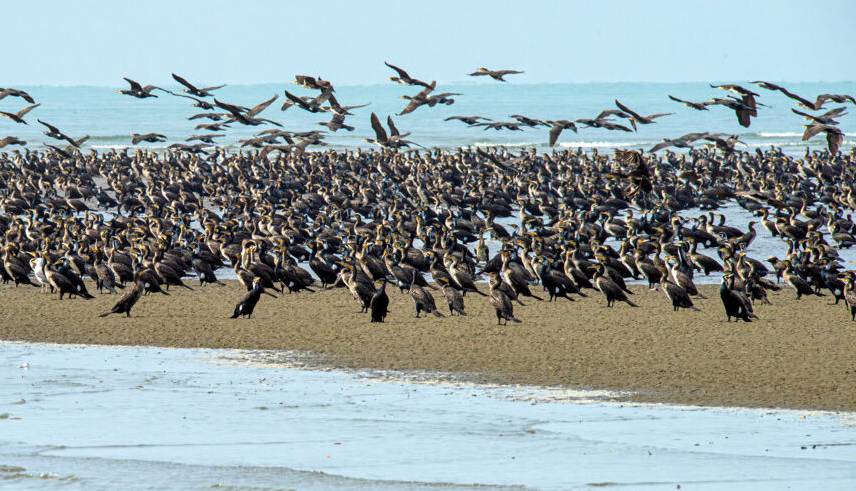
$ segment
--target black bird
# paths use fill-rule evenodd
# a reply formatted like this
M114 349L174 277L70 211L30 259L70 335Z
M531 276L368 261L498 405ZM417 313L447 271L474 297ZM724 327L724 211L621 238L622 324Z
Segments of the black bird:
M194 101L193 107L199 108L203 110L212 110L216 107L213 104L199 98L187 95L174 93L172 92L168 92L173 96L185 98Z
M245 318L251 318L253 312L262 294L268 295L274 298L278 298L276 296L266 291L264 287L261 284L261 278L257 276L253 280L253 285L250 291L245 294L236 306L232 315L231 318L235 319L241 316Z
M495 80L503 82L507 82L504 78L505 76L515 74L520 74L524 73L523 71L511 70L491 70L484 67L480 67L477 71L470 73L469 76L489 76Z
M705 101L701 102L696 102L680 99L671 95L668 95L669 99L682 104L690 108L697 110L702 110L707 111L709 103Z
M37 119L38 122L48 128L48 131L44 132L45 135L51 138L68 142L69 143L74 146L78 146L77 141L62 132L56 127L52 125L41 120Z
M387 314L388 314L389 298L385 290L387 282L385 278L381 286L373 295L370 301L369 308L370 306L371 323L383 323Z
M386 62L383 63L390 68L397 72L398 76L396 77L390 77L389 79L394 82L405 85L418 86L429 87L429 84L423 81L414 78L409 75L406 71L401 68Z
M778 91L790 98L796 101L798 105L810 110L816 110L821 108L815 103L796 94L779 85L773 83L762 81L754 81L753 83L767 90Z
M3 148L9 145L16 145L25 146L27 142L13 136L6 137L0 138L0 148Z
M130 89L124 89L119 91L121 94L130 96L141 99L153 97L159 97L151 92L155 90L160 90L166 92L165 90L159 87L152 85L141 86L141 84L124 76L124 80L130 85Z
M742 320L750 323L752 318L757 318L754 313L751 302L747 296L741 291L734 289L734 278L733 274L727 274L722 277L720 288L720 295L727 317L727 321L730 322L733 316L737 321Z
M41 105L39 104L33 104L22 109L16 113L12 113L8 112L0 111L0 116L10 120L16 123L23 124L29 124L22 118L28 113Z
M216 106L229 112L233 116L228 122L236 121L244 125L257 126L264 123L270 123L276 126L282 126L281 124L271 120L262 118L257 118L257 116L274 102L279 97L275 94L272 98L268 99L249 109L223 102L214 99Z
M468 125L472 126L482 121L492 121L491 119L480 116L450 116L452 117L445 118L444 121L448 121L457 120L463 122Z
M655 122L654 119L674 114L675 113L657 113L646 116L642 116L629 108L616 99L614 102L617 107L622 111L627 114L631 116L630 120L634 123L639 124L651 124Z
M99 315L99 317L106 317L111 314L120 314L124 313L127 317L131 317L131 310L143 295L145 290L145 286L142 280L138 279L132 288L123 294L123 295L116 303L111 310L105 312Z
M577 127L575 123L571 121L567 120L556 120L554 121L547 121L547 123L552 125L549 134L549 144L551 147L554 146L563 130L569 129L577 133Z
M204 97L213 96L212 91L225 87L225 84L210 87L198 88L179 75L172 73L172 78L185 87L184 91L187 93L197 97Z
M35 100L26 92L22 90L11 88L0 88L0 100L1 100L8 96L15 97L19 97L24 99L27 103L31 104L35 104Z
M385 148L391 148L395 149L409 146L410 144L417 145L413 142L405 139L410 133L401 134L390 117L386 119L390 131L389 136L375 113L371 113L370 118L372 127L376 135L376 139L366 139L367 142L376 144Z
M137 145L142 142L154 143L166 141L166 136L161 134L155 133L147 133L143 134L133 133L131 135L131 141L132 145Z

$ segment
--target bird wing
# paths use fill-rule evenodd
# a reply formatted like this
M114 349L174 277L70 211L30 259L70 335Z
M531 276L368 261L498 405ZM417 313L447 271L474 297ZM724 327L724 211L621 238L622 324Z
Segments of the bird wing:
M32 106L28 106L18 111L18 116L19 118L23 118L27 113L40 106L42 105L40 104L33 104Z
M132 91L137 92L142 92L143 90L142 86L137 82L133 80L126 77L123 77L126 82L130 85Z
M399 67L398 67L387 62L384 62L385 65L390 68L397 72L398 76L403 80L407 81L411 79L411 78L407 72Z
M275 94L273 97L255 106L249 110L246 114L247 117L250 118L254 117L259 114L272 104L279 96Z
M647 151L650 153L655 153L658 151L672 146L672 141L667 139L664 139L663 141L657 144Z
M401 135L399 131L395 125L393 120L392 120L391 116L388 116L387 121L390 130L390 134L393 136L408 136L406 135Z
M69 158L73 157L69 153L62 149L53 145L47 144L44 145L62 156L64 158Z
M404 107L400 113L398 113L399 116L403 115L408 114L414 111L419 107L426 104L426 100L415 97L413 97L408 104Z
M559 123L555 123L551 128L549 132L549 144L551 147L554 146L558 139L565 126Z
M844 139L844 134L839 130L833 131L827 128L827 142L830 153L834 155L837 154L840 147L843 143Z
M172 78L178 82L180 84L184 86L190 90L198 93L198 89L184 78L174 73L172 73Z
M226 86L226 84L223 84L219 85L207 87L200 89L200 92L207 92L215 90L222 88Z
M214 98L214 102L216 106L227 111L228 112L237 117L243 117L243 111L241 107L228 103L220 101Z
M811 108L815 108L815 104L800 96L791 92L786 89L782 87L780 90L783 94L792 99L797 101L804 106Z
M41 120L37 119L37 121L41 124L45 126L52 132L57 133L62 133L56 127Z
M387 134L384 128L380 122L376 114L373 111L370 118L372 127L376 135L376 139L380 142L384 142L388 140Z
M806 141L810 139L820 133L826 130L827 126L822 124L816 124L807 125L804 132L802 137L802 141Z
M630 128L626 126L620 124L614 123L605 122L601 123L601 126L609 130L619 130L627 132L632 132L634 131Z
M436 81L432 81L432 83L430 84L418 93L414 98L417 99L423 99L427 97L436 87Z
M304 100L297 96L293 94L292 94L286 90L285 92L285 96L291 101L299 106L304 109L309 109L309 105Z
M495 74L501 77L507 75L516 74L520 74L524 73L523 71L513 70L498 70L494 72Z
M616 99L614 102L618 108L622 110L624 112L632 116L636 119L643 119L639 114L633 111Z

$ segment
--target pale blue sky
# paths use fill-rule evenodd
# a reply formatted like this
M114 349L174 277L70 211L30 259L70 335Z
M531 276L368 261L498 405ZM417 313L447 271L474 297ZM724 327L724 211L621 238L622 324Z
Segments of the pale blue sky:
M122 86L122 75L147 83L166 83L172 70L200 83L226 82L230 84L291 81L295 73L317 74L340 85L382 83L389 75L384 59L407 68L415 77L449 83L468 79L465 74L479 66L523 69L527 73L511 79L519 83L609 81L691 81L728 80L829 81L856 80L852 49L856 46L856 2L845 0L814 2L778 1L536 1L468 0L419 2L302 1L298 2L194 0L92 1L35 1L4 2L1 38L5 47L0 85L71 84Z

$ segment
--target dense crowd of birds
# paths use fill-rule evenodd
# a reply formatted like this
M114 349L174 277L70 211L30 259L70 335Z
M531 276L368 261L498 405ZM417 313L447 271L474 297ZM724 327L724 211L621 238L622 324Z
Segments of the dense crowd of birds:
M854 177L856 154L839 151L844 137L836 119L845 114L844 106L816 115L828 102L856 104L850 95L821 94L812 102L773 83L757 81L758 87L783 93L801 106L793 112L807 119L804 140L825 132L828 150L809 152L799 158L775 150L740 151L737 136L703 132L667 139L647 152L616 150L611 156L568 149L539 154L533 149L514 154L503 148L421 149L387 117L369 116L378 150L305 150L325 144L323 131L288 132L261 114L278 99L277 95L250 108L219 100L214 93L224 86L200 87L173 73L184 94L130 80L121 94L145 100L164 94L190 99L203 112L190 119L208 119L195 128L206 132L160 152L144 149L81 152L87 136L74 138L44 120L45 135L64 144L0 153L0 231L2 235L2 283L37 287L63 297L93 298L83 279L90 278L99 294L122 294L112 309L100 315L131 314L133 306L149 293L169 295L171 287L195 290L188 280L194 276L200 285L222 285L217 273L229 267L245 290L231 317L251 317L262 296L344 287L373 322L383 322L389 311L388 285L410 295L417 315L445 316L434 297L441 298L451 315L466 315L466 293L484 297L494 310L497 323L520 322L513 307L531 301L572 301L598 291L610 307L619 302L636 308L627 280L636 279L662 291L672 309L696 309L692 299L702 296L693 277L721 272L720 298L728 320L752 321L756 303L770 303L767 293L788 285L797 296L830 294L835 304L843 301L856 321L856 274L843 266L837 250L856 244ZM471 127L512 131L527 127L548 127L551 146L564 130L592 127L631 132L671 113L643 115L616 99L615 106L590 119L542 120L517 114L509 121L494 121L481 116L451 116ZM366 104L347 106L338 101L331 81L298 74L295 83L318 94L302 97L285 90L284 111L294 108L332 115L326 129L352 131L345 118ZM753 259L749 254L757 233L754 221L745 229L730 226L717 209L732 202L757 215L759 223L788 248L782 258ZM759 94L736 84L713 86L733 94L700 103L667 96L697 111L720 105L735 111L739 124L749 127L760 106ZM388 63L396 83L420 88L398 115L453 102L458 93L435 93L438 84L413 78L404 69ZM214 143L231 124L274 126L241 143L251 151L230 152ZM16 113L0 112L0 116L20 125L38 105L26 91L0 87L0 98L18 97L30 104ZM520 71L480 69L470 74L501 80ZM134 133L131 144L166 141L161 133ZM0 147L26 143L9 135L0 140ZM686 152L656 153L674 146Z

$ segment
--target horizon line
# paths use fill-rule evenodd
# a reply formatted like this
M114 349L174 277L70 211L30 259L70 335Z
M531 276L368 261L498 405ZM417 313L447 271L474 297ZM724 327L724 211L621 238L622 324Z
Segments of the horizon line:
M462 80L438 83L438 85L500 86L569 85L616 85L625 84L670 85L725 83L739 83L752 84L751 80L735 80L717 79L715 80L694 80L672 81L640 80L605 81L554 81L532 82L510 82L504 83L498 82ZM118 79L122 82L113 85L86 83L63 82L47 84L43 83L2 83L6 86L37 88L114 88L127 85L124 80ZM297 86L293 80L285 81L241 82L234 83L228 82L216 82L225 83L227 87L246 87L272 85ZM767 81L778 83L803 84L838 83L856 83L856 80L793 80L771 79ZM378 82L376 83L351 83L335 84L334 87L374 87L387 86L392 87L401 85L387 82ZM182 87L171 80L169 84L159 84L167 87Z

